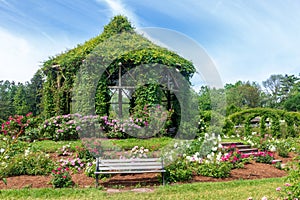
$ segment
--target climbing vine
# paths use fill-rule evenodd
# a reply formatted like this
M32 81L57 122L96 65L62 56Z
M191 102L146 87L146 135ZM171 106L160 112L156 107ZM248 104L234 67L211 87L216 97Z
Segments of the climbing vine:
M146 80L150 74L155 77L146 82L135 82L137 88L134 92L130 103L131 107L131 112L138 112L142 110L146 104L148 106L160 104L167 98L164 92L166 86L161 84L157 81L161 75L163 71L157 70L159 66L163 66L164 68L180 74L188 84L190 79L195 71L193 64L175 53L156 45L141 35L137 34L126 17L121 16L117 16L112 19L110 23L104 27L103 33L87 42L50 59L44 63L43 72L47 75L43 91L43 102L44 106L43 113L44 117L48 118L58 114L79 113L83 115L97 114L101 116L109 114L111 96L112 94L108 87L116 84L118 80L119 66L122 65L122 76L136 68L142 65L144 71L138 73L140 79ZM167 97L174 102L168 109L173 109L174 111L171 117L174 122L180 118L180 106L177 98L171 97Z
M227 134L232 134L234 128L233 124L235 125L244 124L244 134L248 136L251 132L252 127L251 126L251 120L259 116L260 132L262 138L266 132L266 124L267 120L269 120L271 132L272 136L277 138L286 137L295 137L299 136L299 130L297 132L295 129L299 128L300 122L300 114L293 112L288 112L281 110L266 108L256 108L252 109L248 109L235 113L227 117L223 131ZM285 122L287 125L287 135L283 135L282 132L283 132L280 125L281 122Z

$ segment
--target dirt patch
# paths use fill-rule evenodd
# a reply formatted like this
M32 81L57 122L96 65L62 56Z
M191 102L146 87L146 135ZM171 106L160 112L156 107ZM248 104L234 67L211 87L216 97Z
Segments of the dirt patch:
M244 168L239 169L235 169L231 171L230 177L226 178L216 178L201 176L196 176L189 182L215 182L224 181L241 180L258 179L267 178L282 177L287 175L286 171L278 169L271 165L267 164L257 163L253 161L249 164L245 164ZM106 179L105 181L99 181L100 185L108 188L125 189L129 189L138 185L142 187L145 186L149 187L157 185L161 185L158 178L159 173L149 173L145 174L122 174L116 175ZM0 181L0 189L10 189L33 188L50 188L53 186L50 184L51 176L28 176L25 175L21 176L11 177L7 178L7 185ZM95 179L88 177L83 173L78 174L72 174L72 179L75 183L76 187L82 188L91 187L95 187ZM275 159L279 159L286 163L292 160L293 154L288 158L282 158L275 154ZM53 157L58 158L55 154Z

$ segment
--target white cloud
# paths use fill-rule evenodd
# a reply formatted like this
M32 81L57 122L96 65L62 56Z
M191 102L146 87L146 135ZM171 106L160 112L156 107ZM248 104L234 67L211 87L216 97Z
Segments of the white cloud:
M113 15L119 15L119 14L127 16L132 23L136 26L139 26L139 22L138 18L134 13L131 8L130 8L124 4L121 0L97 0L97 2L101 3L105 2L109 7Z
M23 38L18 37L4 30L0 30L0 58L1 62L0 65L1 71L0 76L0 80L17 80L21 82L28 81L30 79L28 71L33 71L39 64L33 61L37 56L29 42Z
M55 39L49 36L45 36L41 37L37 36L33 38L24 38L11 33L4 29L0 29L0 61L0 69L1 71L0 76L0 80L7 80L19 82L23 82L30 81L34 74L40 67L43 61L47 60L49 57L59 53L63 51L68 47L72 47L69 42L68 38L64 38L60 37Z

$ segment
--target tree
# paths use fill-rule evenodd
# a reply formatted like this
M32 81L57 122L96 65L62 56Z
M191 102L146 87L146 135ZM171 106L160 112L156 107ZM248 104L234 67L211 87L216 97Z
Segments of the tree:
M11 115L13 115L15 111L13 104L14 100L14 96L16 91L16 86L14 82L11 82L7 80L5 81L1 80L3 81L0 81L0 119L4 120Z
M298 93L294 95L289 97L284 103L284 108L288 111L292 111L299 112L300 110L300 92L298 92Z
M284 102L289 96L293 95L296 89L295 87L297 83L299 80L299 78L294 75L288 75L286 74L281 80L281 87L280 92L281 102Z
M15 109L15 114L24 115L25 115L30 112L30 106L28 100L29 100L28 98L27 85L21 84L23 83L18 83L18 84L15 96L14 95L14 100L13 105Z
M40 114L42 109L41 107L42 99L42 92L44 80L44 75L41 70L38 70L34 75L27 87L28 91L28 101L30 108L30 110L33 114L35 116Z
M250 81L246 82L239 81L234 84L227 84L225 85L226 97L227 105L231 106L232 108L235 107L236 109L241 108L250 108L259 107L261 104L261 90L260 86L256 83L254 82L252 83L248 82Z
M212 109L211 102L210 94L210 90L208 86L201 86L199 93L199 108L200 112L203 111L207 111Z
M271 75L267 80L262 82L262 83L266 90L267 96L267 106L273 108L278 108L281 100L281 96L280 94L282 83L283 75L277 74L279 75Z

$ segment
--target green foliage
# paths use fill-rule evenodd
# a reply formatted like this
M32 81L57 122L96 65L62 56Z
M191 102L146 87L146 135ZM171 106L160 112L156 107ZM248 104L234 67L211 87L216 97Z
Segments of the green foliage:
M276 147L276 151L277 151L279 156L286 158L289 157L290 147L289 143L287 142L281 142L279 143L278 143Z
M46 120L41 126L40 129L40 134L44 137L53 140L57 141L62 140L74 140L78 139L79 136L77 131L78 127L75 120L78 119L79 115L74 114L74 115L69 114L67 115L63 115L61 116L59 115Z
M1 166L1 175L8 177L9 176L30 175L46 175L50 173L54 165L53 161L50 159L49 155L46 154L41 152L37 152L35 153L28 150L24 151L26 153L18 154L12 158L3 166Z
M165 179L167 182L171 182L186 181L191 180L193 175L193 169L190 165L186 159L179 159L172 163L172 164L167 166L166 169L165 175Z
M10 115L14 115L15 113L15 109L13 105L15 93L16 93L17 87L15 83L16 82L5 81L1 80L0 83L0 119L2 120L6 120Z
M54 188L59 188L72 187L74 185L74 181L73 183L72 178L69 172L69 169L67 168L57 167L56 169L52 170L51 176L52 174L51 184L52 184Z
M231 115L227 118L225 125L224 132L227 133L232 132L232 124L239 125L245 125L245 135L251 134L252 127L251 126L251 120L256 117L260 117L260 133L263 138L266 133L266 124L265 126L266 118L270 120L271 133L273 137L279 138L286 137L296 137L299 132L295 130L299 126L300 118L300 113L286 112L282 110L266 108L255 108L253 109L249 109L238 112ZM284 132L281 129L280 120L284 120L287 124L287 134L285 135L281 134Z
M233 164L229 162L221 162L219 163L204 163L198 166L197 173L200 175L212 177L217 178L224 178L229 177L231 169L233 168Z
M71 112L71 91L74 95L75 100L72 109L76 112L85 115L94 114L105 115L109 115L111 93L107 86L115 85L118 78L119 65L122 64L122 76L133 69L139 76L136 76L143 81L148 80L147 76L155 71L157 75L162 75L161 71L157 70L158 65L163 65L170 69L177 69L187 82L195 71L191 62L184 59L176 54L154 44L142 36L135 33L130 23L124 16L115 16L108 25L104 27L104 32L100 35L84 44L55 57L50 59L44 63L43 71L47 76L43 91L43 101L44 117L49 118L57 114L67 114ZM141 112L145 105L153 106L161 103L166 98L161 85L156 82L155 78L151 81L145 84L133 83L138 87L132 95L131 106L130 110L131 114ZM178 106L178 100L175 98L172 105L165 106L168 110L174 107L174 113L171 117L170 127L177 126L180 118L180 110ZM136 71L137 67L142 65L151 72L144 73ZM102 77L98 76L102 73Z
M199 108L200 112L203 111L207 111L212 109L211 103L210 92L210 88L209 90L208 86L201 86L199 93Z
M273 159L274 159L274 155L272 153L268 152L258 152L256 155L256 162L263 163L271 164Z
M261 91L260 87L257 83L253 82L254 83L247 82L243 82L239 81L234 84L227 84L225 85L226 97L227 104L239 108L252 108L260 106L261 96Z
M300 112L300 93L298 93L294 95L287 99L284 104L284 108L288 111Z
M84 172L86 176L94 178L96 178L95 174L96 168L96 164L94 163L87 163L87 165ZM102 177L100 177L104 174L99 174L100 178L99 176L100 180ZM109 173L108 175L110 175Z
M30 109L31 109L29 105L29 95L26 90L25 86L21 83L19 83L17 87L16 93L14 97L14 101L13 104L15 111L15 113L20 115L24 115L28 113L29 113Z
M219 113L214 111L205 111L200 113L200 119L202 119L205 123L204 127L206 128L201 130L198 130L203 133L207 132L210 133L214 133L218 135L223 135L223 131L224 125L225 117Z
M281 186L278 190L280 193L280 197L284 198L282 199L293 200L299 198L300 194L300 158L299 153L294 159L294 161L288 164L288 175L285 179L286 182L282 188ZM298 152L300 152L300 149L298 149Z
M106 39L114 35L121 34L119 33L126 32L133 32L134 30L134 29L131 24L126 17L121 15L116 15L118 16L113 17L108 25L104 26L104 30L102 34L102 37Z

